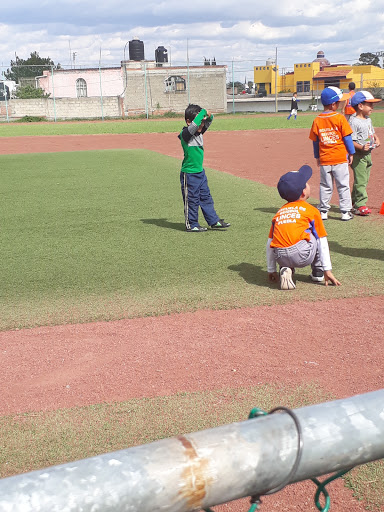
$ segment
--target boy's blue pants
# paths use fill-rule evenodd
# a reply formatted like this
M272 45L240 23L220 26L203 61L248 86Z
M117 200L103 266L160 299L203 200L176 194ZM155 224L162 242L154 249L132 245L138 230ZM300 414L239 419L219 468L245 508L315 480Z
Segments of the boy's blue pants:
M199 173L187 173L181 172L180 175L181 188L183 197L184 205L185 222L187 230L199 226L198 218L199 208L200 205L205 219L210 227L220 220L214 208L214 204L209 188L204 168L203 171Z

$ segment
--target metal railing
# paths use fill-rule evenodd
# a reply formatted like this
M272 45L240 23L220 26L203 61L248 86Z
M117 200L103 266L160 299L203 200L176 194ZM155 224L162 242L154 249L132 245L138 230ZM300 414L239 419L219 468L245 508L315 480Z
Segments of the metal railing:
M285 485L384 458L384 389L349 398L297 409L289 414L283 411L236 423L160 441L0 480L0 512L21 511L59 512L72 511L109 511L152 512L157 509L166 512L186 512L206 508L247 496L258 496Z

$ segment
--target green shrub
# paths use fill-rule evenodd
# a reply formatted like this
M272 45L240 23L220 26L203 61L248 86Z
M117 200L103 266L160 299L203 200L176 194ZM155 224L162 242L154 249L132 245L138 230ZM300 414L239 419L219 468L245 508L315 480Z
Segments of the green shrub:
M15 97L19 99L27 99L44 98L48 98L50 95L50 93L45 93L44 89L34 87L30 85L25 85L27 86L22 86L18 87L15 93Z
M27 115L15 121L15 122L24 123L39 122L46 121L46 118L41 116L31 116Z
M179 118L183 114L172 111L167 111L162 114L162 117L171 118Z

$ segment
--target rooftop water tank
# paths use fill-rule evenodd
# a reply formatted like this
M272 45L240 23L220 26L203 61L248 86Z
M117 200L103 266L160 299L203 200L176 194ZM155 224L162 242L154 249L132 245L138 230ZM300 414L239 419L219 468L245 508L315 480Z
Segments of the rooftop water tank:
M129 59L135 61L140 61L144 60L144 45L143 41L142 41L137 38L133 38L133 40L129 41Z
M167 63L168 61L168 54L167 49L163 46L159 46L155 51L155 59L156 63L161 63L159 64Z

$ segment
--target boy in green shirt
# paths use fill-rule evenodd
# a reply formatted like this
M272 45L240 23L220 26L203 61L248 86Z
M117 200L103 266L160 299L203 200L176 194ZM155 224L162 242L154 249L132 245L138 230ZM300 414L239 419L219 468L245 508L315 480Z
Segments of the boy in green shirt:
M213 116L211 113L197 105L190 104L185 111L185 118L187 125L182 130L179 136L184 153L180 176L181 187L184 204L185 223L187 232L204 232L208 229L199 225L198 218L198 212L200 206L207 224L213 229L229 228L230 224L219 218L215 210L214 205L203 166L204 151L203 142L203 135L213 121Z

